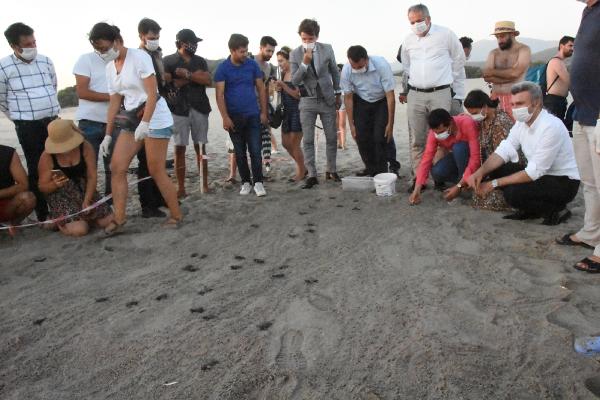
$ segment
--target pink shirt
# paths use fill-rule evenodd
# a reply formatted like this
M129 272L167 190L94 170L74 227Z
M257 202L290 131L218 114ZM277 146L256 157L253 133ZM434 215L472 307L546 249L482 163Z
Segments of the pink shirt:
M453 145L458 142L467 142L469 146L469 161L467 166L463 175L463 180L467 179L481 166L480 155L480 150L478 138L479 132L478 125L470 116L462 115L453 117L457 129L457 133L450 135L446 140L440 140L436 139L435 134L432 130L429 130L425 150L418 168L417 173L416 184L423 186L426 182L433 163L433 159L439 146L451 151Z

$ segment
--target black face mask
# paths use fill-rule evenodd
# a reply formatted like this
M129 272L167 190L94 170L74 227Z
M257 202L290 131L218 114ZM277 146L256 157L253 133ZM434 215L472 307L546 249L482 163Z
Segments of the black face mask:
M197 49L197 44L188 43L184 43L183 46L184 49L186 53L190 54L188 55L193 55L196 53Z

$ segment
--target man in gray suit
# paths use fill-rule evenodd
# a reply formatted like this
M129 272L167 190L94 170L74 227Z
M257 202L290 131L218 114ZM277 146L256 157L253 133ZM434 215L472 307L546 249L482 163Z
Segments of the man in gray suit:
M316 20L306 19L301 22L298 32L303 44L291 52L290 59L293 84L301 87L300 116L304 138L304 146L305 162L308 172L308 176L302 188L311 188L318 183L315 156L314 138L315 134L315 123L318 114L321 120L326 138L326 150L327 164L326 179L337 182L342 181L336 171L337 140L336 125L336 110L341 104L340 77L333 50L331 45L317 42L320 27Z

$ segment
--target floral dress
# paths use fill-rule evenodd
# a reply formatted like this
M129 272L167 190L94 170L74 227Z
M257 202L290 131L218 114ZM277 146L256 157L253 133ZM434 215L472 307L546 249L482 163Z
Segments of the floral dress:
M481 122L479 139L480 147L480 156L482 164L492 154L503 140L507 138L510 130L515 123L506 112L498 108L496 114L492 120L485 120ZM502 191L497 188L482 198L473 193L473 206L477 208L498 211L504 211L510 209L504 198ZM525 166L527 163L523 154L519 149L519 164Z

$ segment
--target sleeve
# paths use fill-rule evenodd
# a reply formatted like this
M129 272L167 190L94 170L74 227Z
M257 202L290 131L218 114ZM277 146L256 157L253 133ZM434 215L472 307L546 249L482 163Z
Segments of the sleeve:
M85 76L90 78L91 76L91 69L90 64L88 61L87 55L81 55L75 64L72 73L75 75Z
M332 77L333 87L334 90L336 94L340 94L340 74L336 61L334 52L332 46L328 46L331 54L331 58L329 60L329 70Z
M354 93L355 88L353 84L350 79L351 75L350 77L351 72L350 71L351 67L348 63L346 64L345 64L342 70L340 80L340 85L341 89L344 94L350 93Z
M57 76L53 62L52 63L51 59L47 58L49 72L53 85L54 89L57 90Z
M465 117L470 119L463 122L463 131L466 135L468 143L469 149L469 160L467 166L463 175L463 179L466 181L481 165L481 160L479 140L479 130L477 124L469 117Z
M402 68L403 72L402 77L402 85L404 94L408 93L409 90L408 85L410 66L410 57L409 53L407 49L406 40L401 47L400 52Z
M253 70L254 80L259 79L264 80L262 81L266 80L265 74L263 72L257 62L253 60Z
M0 111L7 116L6 117L10 119L10 114L8 108L7 96L8 92L8 79L3 69L0 69Z
M174 72L174 61L172 57L170 56L168 56L163 58L163 68L165 73L168 73L173 74Z
M217 68L214 75L214 81L217 82L223 82L226 80L226 76L223 65L225 63L221 63Z
M155 71L154 66L152 62L151 56L144 51L136 51L136 58L137 74L141 79L145 79L152 75L155 75Z
M454 98L463 100L466 96L466 74L464 68L465 62L466 60L462 46L456 35L452 31L448 30L448 38L449 42L448 44L451 60L452 58L452 71L454 80L452 85L453 89L456 94Z
M536 147L533 156L529 157L525 171L530 178L534 181L545 175L552 166L560 150L563 145L563 141L560 136L560 131L549 125L541 134L541 138Z
M427 179L433 163L433 159L437 151L438 145L433 132L429 129L428 133L426 145L422 158L417 171L416 178L416 184L420 185L424 185L427 181Z
M302 64L300 60L297 59L297 50L293 50L290 55L290 65L292 77L292 83L297 86L303 84L304 78L307 71L306 67Z
M519 161L518 150L520 149L519 132L516 124L510 131L508 137L501 142L496 149L494 153L501 157L505 163L511 162L515 163Z
M395 89L396 84L392 70L390 65L384 58L377 68L380 72L381 82L385 92L389 92Z

